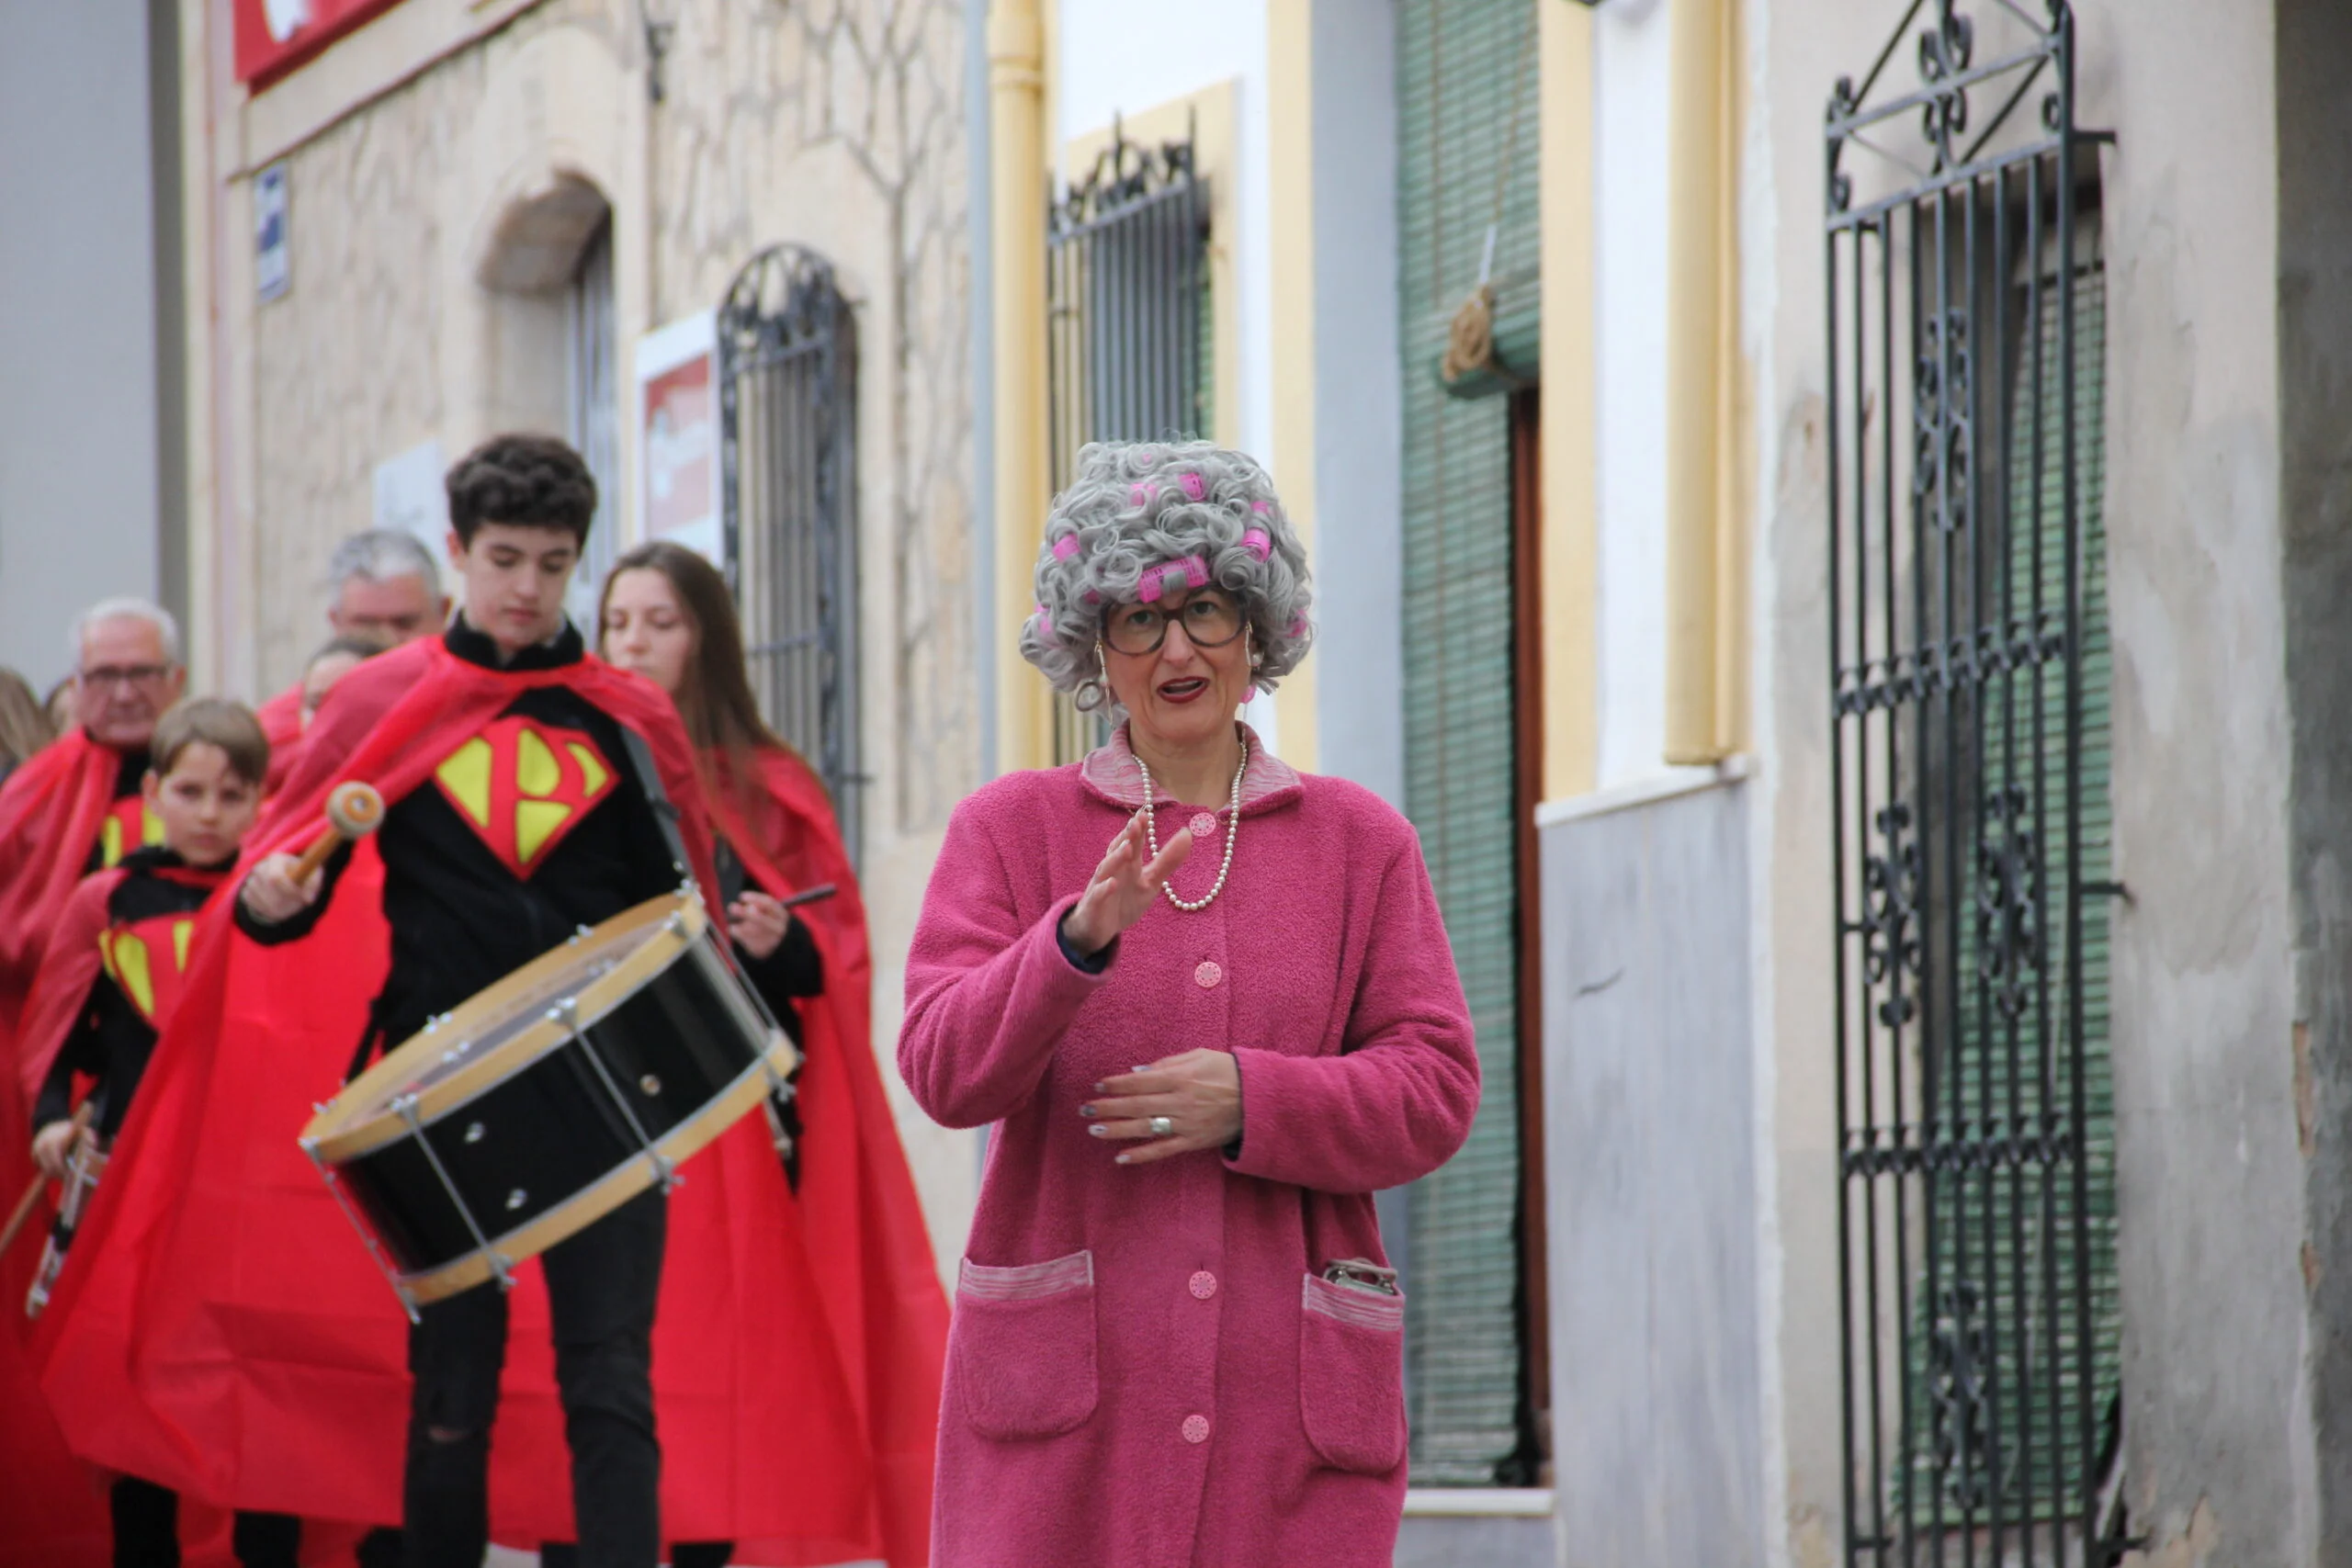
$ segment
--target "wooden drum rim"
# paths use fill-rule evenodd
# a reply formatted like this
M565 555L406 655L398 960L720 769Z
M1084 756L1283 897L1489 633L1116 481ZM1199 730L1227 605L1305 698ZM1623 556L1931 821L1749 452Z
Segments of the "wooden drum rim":
M514 997L540 987L579 962L577 945L648 928L651 933L620 962L571 994L578 1028L591 1027L683 958L708 929L708 917L696 893L659 894L554 948L429 1022L342 1089L304 1127L300 1142L315 1158L330 1166L343 1165L413 1134L410 1122L395 1109L394 1089L416 1077L455 1038L465 1039L515 1011ZM416 1125L430 1127L571 1040L573 1028L544 1012L489 1052L414 1094Z
M629 1155L602 1177L520 1227L489 1238L489 1253L476 1247L435 1268L398 1276L398 1286L418 1306L444 1299L492 1280L498 1268L510 1268L575 1235L662 1180L652 1160L641 1152ZM787 1077L798 1063L798 1053L781 1032L773 1034L763 1056L694 1115L654 1142L652 1150L675 1168L723 1134L772 1091L775 1078Z

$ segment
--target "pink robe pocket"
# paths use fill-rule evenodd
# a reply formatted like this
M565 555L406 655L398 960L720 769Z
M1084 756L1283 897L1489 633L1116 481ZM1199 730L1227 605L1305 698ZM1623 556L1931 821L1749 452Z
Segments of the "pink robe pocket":
M1310 1275L1304 1276L1299 1359L1301 1416L1309 1444L1331 1466L1358 1473L1386 1474L1404 1458L1408 1431L1401 1391L1404 1298L1365 1292Z
M1041 1264L998 1268L963 1261L950 1337L948 1381L959 1390L965 1418L980 1436L1000 1440L1036 1439L1069 1433L1091 1418L1100 1399L1093 1254L1082 1251Z

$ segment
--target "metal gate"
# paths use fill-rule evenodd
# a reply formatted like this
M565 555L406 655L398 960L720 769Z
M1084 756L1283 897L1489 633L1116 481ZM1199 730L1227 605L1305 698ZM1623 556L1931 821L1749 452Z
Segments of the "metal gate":
M1115 122L1111 143L1048 207L1048 376L1051 476L1057 491L1072 478L1078 453L1089 441L1192 438L1210 425L1205 394L1207 191L1195 173L1193 136L1152 149L1129 141ZM1101 722L1064 698L1056 702L1055 761L1075 761L1101 740Z
M2097 242L2097 134L2075 127L2074 30L2065 4L1913 0L1863 80L1838 82L1826 123L1829 532L1845 1549L1848 1563L2098 1563L2112 1560L2117 1374L2111 1094L2107 1049L2107 659L2101 489L2104 296Z
M853 316L827 262L801 247L780 244L754 255L732 281L718 318L724 535L729 574L741 612L752 688L767 723L816 767L831 794L851 853L858 853L856 686L857 574L854 496L855 344Z

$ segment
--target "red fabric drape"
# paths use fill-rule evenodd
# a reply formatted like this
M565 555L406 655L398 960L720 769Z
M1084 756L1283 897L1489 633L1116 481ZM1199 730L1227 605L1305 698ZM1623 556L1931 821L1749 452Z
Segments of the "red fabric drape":
M803 1129L800 1192L808 1245L828 1321L848 1368L864 1444L872 1455L887 1559L895 1568L918 1568L928 1562L933 1472L948 1314L923 1216L871 1045L872 965L862 895L828 797L806 764L787 752L763 748L751 788L734 787L719 757L710 757L718 825L758 885L779 897L831 883L837 894L798 909L824 957L825 994L799 1003L806 1057L797 1088ZM737 1554L746 1562L769 1562L763 1542L749 1541Z
M320 927L301 941L264 950L235 932L225 897L207 912L191 973L36 1343L44 1383L75 1451L226 1505L390 1522L396 1517L408 1397L404 1324L391 1292L294 1140L312 1108L336 1090L383 973L386 932L363 849ZM748 1118L689 1164L671 1203L669 1248L654 1341L657 1416L664 1446L663 1525L669 1538L759 1540L784 1568L872 1556L879 1548L871 1464L841 1436L857 1430L857 1401L821 1300L803 1224L759 1118ZM304 740L301 757L247 859L314 834L327 790L345 779L369 780L394 802L526 687L563 683L650 743L704 886L712 886L707 828L690 752L668 699L653 685L593 660L552 671L485 671L429 639L377 658L348 677ZM540 1271L526 1264L512 1303L513 1329L492 1463L492 1530L524 1545L572 1534L569 1478Z

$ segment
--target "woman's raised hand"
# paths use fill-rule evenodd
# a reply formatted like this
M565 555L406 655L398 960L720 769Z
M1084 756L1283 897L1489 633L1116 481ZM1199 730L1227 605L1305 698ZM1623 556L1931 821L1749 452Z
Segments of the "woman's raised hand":
M1177 832L1147 864L1143 813L1138 811L1119 833L1093 874L1078 904L1064 919L1062 932L1075 951L1089 957L1101 952L1148 911L1168 880L1190 855L1193 841L1189 828Z

